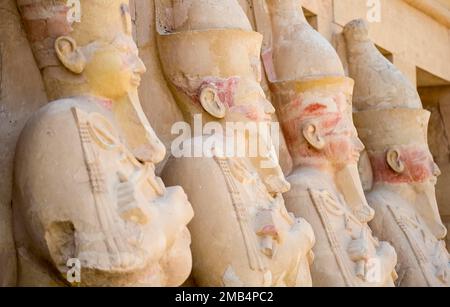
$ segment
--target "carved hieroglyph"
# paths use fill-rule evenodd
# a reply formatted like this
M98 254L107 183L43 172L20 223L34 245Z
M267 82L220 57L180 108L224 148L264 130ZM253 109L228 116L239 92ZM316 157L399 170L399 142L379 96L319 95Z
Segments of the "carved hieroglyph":
M196 158L184 157L170 159L163 174L164 181L183 185L194 208L195 216L189 227L192 235L193 269L193 279L198 286L311 286L309 267L312 257L310 253L315 238L309 224L287 212L281 194L290 189L276 160L270 168L263 168L261 162L269 156L265 152L251 157L247 150L241 157L224 155L223 140L230 137L225 127L227 123L258 123L270 121L274 108L266 99L260 84L261 75L260 52L262 38L260 34L253 32L247 18L236 0L192 0L188 1L157 1L159 35L158 42L163 69L187 121L193 125L195 118L201 115L204 123L217 123L224 131L210 135L206 132L187 137L182 147L191 152L199 145L212 144L210 157L200 154ZM266 146L271 147L271 138L263 138ZM246 134L244 142L255 135Z
M182 284L189 275L191 269L190 236L186 226L194 214L183 190L178 187L166 188L160 178L155 176L155 164L164 158L165 149L153 131L142 111L137 94L141 74L145 72L145 67L139 58L136 46L131 37L131 22L127 0L81 0L81 10L73 15L63 0L19 0L18 4L38 64L42 71L48 95L55 100L35 114L24 129L17 147L13 199L15 235L19 265L18 285L67 285L74 283L86 286L127 285L174 286ZM78 13L81 20L73 22L68 19Z
M263 57L284 133L294 162L294 172L287 178L291 185L291 190L285 194L287 209L304 218L312 225L317 242L314 248L315 260L312 267L313 286L392 286L395 278L396 253L388 243L378 241L373 235L367 223L373 218L373 211L366 202L357 169L357 162L363 146L357 135L351 116L352 112L351 101L354 81L344 76L344 71L338 56L332 46L308 24L303 14L299 1L293 0L268 0L264 2L255 0L254 4L257 14L258 30L265 34L266 40Z
M14 152L20 132L31 114L47 102L47 100L41 76L34 60L32 52L22 27L19 13L16 9L16 0L2 0L0 4L0 134L0 286L13 286L16 278L15 252L12 233L11 200Z
M344 32L348 44L350 69L360 90L355 97L355 110L359 111L354 114L356 127L366 147L371 162L374 186L367 196L370 204L376 211L375 217L370 225L377 236L392 243L398 252L398 263L397 270L399 275L398 286L450 286L450 275L449 257L444 241L447 231L440 218L435 194L435 184L440 172L428 148L427 131L430 113L422 109L417 93L405 77L381 55L369 38L367 24L361 20L354 20L345 27Z

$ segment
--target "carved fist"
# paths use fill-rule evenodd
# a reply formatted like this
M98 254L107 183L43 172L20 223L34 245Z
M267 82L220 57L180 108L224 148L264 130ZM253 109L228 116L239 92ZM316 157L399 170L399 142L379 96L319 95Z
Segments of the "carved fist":
M136 196L135 183L127 181L118 184L117 189L117 198L118 206L121 217L125 220L133 222L137 224L146 225L149 221L149 217L140 207Z
M354 261L367 260L370 258L369 251L368 247L364 239L358 239L352 241L349 246L348 251L350 258Z

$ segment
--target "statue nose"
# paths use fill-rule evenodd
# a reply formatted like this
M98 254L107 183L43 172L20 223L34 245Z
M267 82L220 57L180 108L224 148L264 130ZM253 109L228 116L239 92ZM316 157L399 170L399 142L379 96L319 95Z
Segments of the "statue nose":
M147 70L145 65L142 60L138 57L136 57L136 65L134 71L134 73L141 74L141 75L145 73Z

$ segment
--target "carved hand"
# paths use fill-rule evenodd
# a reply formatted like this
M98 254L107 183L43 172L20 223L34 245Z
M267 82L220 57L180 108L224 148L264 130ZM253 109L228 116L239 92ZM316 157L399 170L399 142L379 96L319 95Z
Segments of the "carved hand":
M140 208L136 195L136 189L134 181L126 181L118 184L117 187L117 202L121 217L125 220L133 222L137 224L145 225L149 222L149 218L147 214Z

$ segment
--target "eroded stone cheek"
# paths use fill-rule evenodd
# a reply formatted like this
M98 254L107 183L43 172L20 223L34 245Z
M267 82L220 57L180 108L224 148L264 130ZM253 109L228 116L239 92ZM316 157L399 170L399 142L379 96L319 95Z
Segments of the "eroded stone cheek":
M326 135L329 135L333 133L332 131L334 130L341 121L342 117L340 115L336 114L334 115L333 113L333 115L326 118L320 121L320 125L321 129L326 132Z
M238 110L238 113L240 113L244 115L247 118L252 121L259 121L260 118L258 110L256 107L246 106L241 106L243 107L233 108L234 110Z
M423 163L417 164L410 163L407 167L407 168L410 172L411 176L413 182L422 182L431 177L432 176L432 172L426 162L425 160Z
M235 77L229 79L224 82L219 82L216 86L218 87L220 100L225 103L228 107L230 107L234 106L234 98L237 86L238 86L239 78Z
M400 174L393 171L387 163L385 156L371 157L371 162L375 178L375 181L381 182L396 183L416 183L423 182L432 176L432 173L428 164L426 160L422 161L419 163L412 161L417 161L412 158L408 153L402 153L403 157L402 161L405 166L405 171Z
M352 145L349 140L341 139L337 138L339 139L332 140L330 143L328 152L330 156L335 158L336 160L343 161L347 161L351 159L351 151Z
M122 57L122 61L121 70L124 71L125 71L130 68L132 64L132 60L130 56L126 55L123 55Z
M385 159L385 155L380 155L378 156L371 156L370 159L373 171L375 181L377 182L400 183L404 183L409 181L405 176L398 174L391 170Z

